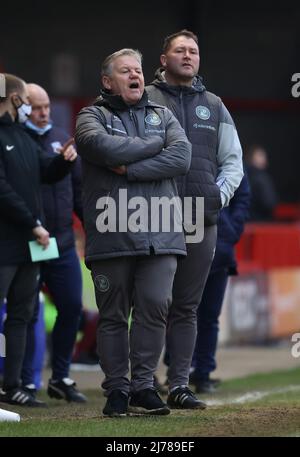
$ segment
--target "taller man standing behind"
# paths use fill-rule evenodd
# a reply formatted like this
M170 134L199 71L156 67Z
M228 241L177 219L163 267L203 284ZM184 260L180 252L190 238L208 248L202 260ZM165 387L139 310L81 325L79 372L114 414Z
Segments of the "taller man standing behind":
M189 140L192 144L192 161L188 174L176 179L180 197L204 197L204 237L201 243L187 244L187 257L179 261L173 288L173 301L169 314L167 332L167 343L170 360L168 375L170 387L168 403L171 408L203 408L204 406L188 388L189 371L197 333L197 311L213 258L216 243L218 214L220 209L228 204L243 177L242 150L234 122L220 98L206 90L198 73L200 61L197 35L189 31L183 30L165 38L161 59L162 67L156 73L156 79L146 88L150 100L168 107L175 115L184 129ZM196 219L196 205L193 203L193 224Z

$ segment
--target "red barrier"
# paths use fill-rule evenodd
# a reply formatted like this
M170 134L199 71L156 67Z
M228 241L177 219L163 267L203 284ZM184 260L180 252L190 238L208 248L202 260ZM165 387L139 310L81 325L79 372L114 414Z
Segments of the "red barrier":
M251 223L246 225L245 231L240 241L237 246L237 258L244 271L247 270L247 263L251 271L255 268L260 269L267 270L271 268L300 266L300 224L279 224L275 223L261 224L255 224Z
M276 206L276 207L273 213L274 218L279 222L293 222L300 221L300 204L298 203L281 203Z

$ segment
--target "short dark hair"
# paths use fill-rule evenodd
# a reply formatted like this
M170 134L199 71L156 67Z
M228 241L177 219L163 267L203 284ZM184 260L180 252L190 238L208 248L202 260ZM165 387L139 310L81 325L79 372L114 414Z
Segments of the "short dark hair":
M175 33L168 36L164 39L163 50L164 55L167 52L171 46L173 40L180 36L184 36L188 38L193 39L196 43L198 46L198 37L192 32L186 29L184 29L180 31Z
M5 87L5 97L0 97L0 103L5 102L10 94L14 92L21 93L22 93L24 89L25 83L22 79L14 75L6 73L4 73Z

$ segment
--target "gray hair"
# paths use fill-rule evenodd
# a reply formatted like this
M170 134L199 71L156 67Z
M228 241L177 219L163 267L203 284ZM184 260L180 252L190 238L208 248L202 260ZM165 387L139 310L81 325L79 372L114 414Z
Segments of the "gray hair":
M129 48L124 48L120 50L115 52L107 57L106 58L102 64L101 71L101 77L105 76L103 75L109 76L111 75L113 62L118 58L124 56L130 56L134 57L138 61L141 66L142 64L142 55L140 51Z

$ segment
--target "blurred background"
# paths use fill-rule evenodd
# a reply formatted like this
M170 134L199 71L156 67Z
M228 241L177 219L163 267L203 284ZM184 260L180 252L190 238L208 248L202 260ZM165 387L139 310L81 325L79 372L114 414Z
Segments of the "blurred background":
M53 117L58 117L59 123L73 129L75 112L98 94L100 66L105 56L123 47L139 48L144 55L144 70L146 82L150 82L158 65L163 39L167 35L184 28L192 29L200 38L201 64L200 71L207 89L221 96L234 117L244 148L253 143L263 144L270 155L269 165L281 200L287 202L296 202L300 200L300 188L298 181L300 132L299 125L300 102L291 95L292 75L300 71L300 32L300 2L282 2L277 6L269 1L247 3L234 1L220 2L208 0L157 0L121 2L107 2L88 0L81 2L28 0L18 8L14 2L2 2L0 10L0 72L10 72L23 78L28 82L35 82L47 88L54 103Z
M300 155L298 151L300 140L299 120L300 102L291 96L291 76L300 71L300 32L300 2L286 1L277 6L270 1L244 3L233 1L221 2L206 0L167 1L159 0L121 2L108 2L89 0L83 2L27 0L21 8L13 2L1 2L0 15L0 71L13 73L22 77L29 82L35 82L45 87L60 107L61 122L72 128L74 115L80 106L96 96L99 91L99 76L101 63L105 56L123 47L139 48L144 55L144 65L145 81L150 82L158 65L163 39L167 35L183 28L191 29L200 37L201 65L200 71L207 89L219 95L233 114L244 147L254 142L263 144L270 155L270 168L281 199L286 202L296 202L300 200L300 189L297 172L300 167Z
M0 72L9 72L42 86L49 92L52 102L52 117L57 124L73 132L76 114L82 106L91 103L99 92L101 63L107 55L123 47L137 48L143 53L145 81L150 83L157 67L164 37L183 28L191 29L199 38L201 61L200 73L208 90L220 96L230 111L235 121L244 151L252 144L262 145L267 155L267 171L277 196L276 201L267 218L249 222L237 250L240 263L240 276L232 279L228 289L223 313L221 342L266 342L289 336L300 328L300 189L299 180L300 158L300 98L292 96L292 76L300 71L300 4L292 1L276 4L268 1L250 2L194 0L107 2L87 0L79 3L53 0L44 2L28 0L20 7L14 2L2 2L0 9ZM89 284L85 288L87 307L93 300L93 292Z

